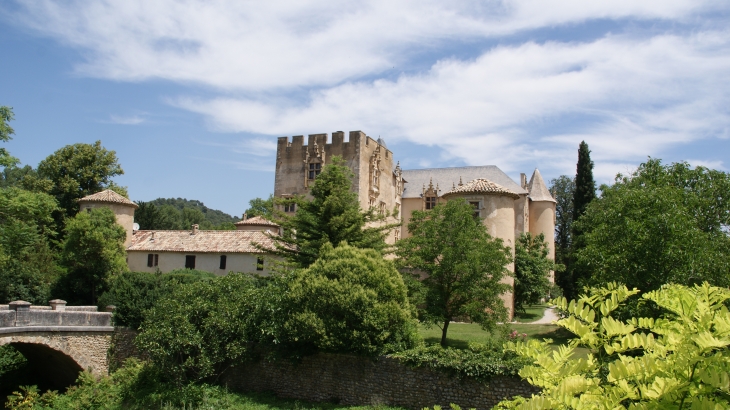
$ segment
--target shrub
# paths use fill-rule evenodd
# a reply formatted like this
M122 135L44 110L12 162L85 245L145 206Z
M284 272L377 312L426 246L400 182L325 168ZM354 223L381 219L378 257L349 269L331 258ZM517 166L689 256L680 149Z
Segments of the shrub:
M416 324L414 308L408 302L407 290L402 278L391 261L385 260L379 252L369 249L357 249L344 243L334 249L329 243L322 247L319 259L308 268L291 272L278 282L282 294L281 307L276 317L278 341L282 350L288 354L299 355L317 352L348 353L372 356L414 347L419 341Z
M140 328L141 332L136 339L137 346L146 353L161 372L180 385L188 382L210 380L222 374L227 368L253 356L266 328L263 312L268 310L268 286L259 286L259 282L251 276L242 274L230 274L225 277L209 281L201 281L176 287L171 294L161 298L145 315L145 319Z
M542 393L527 399L523 398L502 402L499 408L520 409L684 409L725 409L730 407L730 314L724 303L730 299L730 290L711 286L706 283L692 287L672 284L642 295L643 299L652 301L665 311L664 318L633 318L625 322L614 319L612 315L621 304L640 291L611 283L604 288L591 288L589 294L569 303L562 297L553 301L558 307L568 312L569 316L556 323L575 334L577 339L555 351L546 343L533 340L512 344L510 349L531 360L532 364L524 368L518 373L532 384L542 388ZM587 358L571 359L574 349L579 346L588 347L591 352Z
M208 272L192 270L177 270L166 274L139 272L125 272L109 280L109 289L99 298L99 305L103 307L109 305L117 306L114 312L114 323L118 325L138 329L142 322L144 312L149 309L161 298L171 293L177 285L212 279L216 276Z

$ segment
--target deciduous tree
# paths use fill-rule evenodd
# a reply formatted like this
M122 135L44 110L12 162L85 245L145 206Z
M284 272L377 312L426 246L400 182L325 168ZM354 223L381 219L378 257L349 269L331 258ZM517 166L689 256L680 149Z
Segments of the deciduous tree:
M515 246L515 270L514 293L514 309L524 311L525 304L538 304L542 298L547 297L550 286L549 276L551 271L559 270L563 265L557 266L552 259L548 259L549 247L542 233L533 237L530 233L523 233L517 240Z
M451 200L428 211L414 211L407 228L412 236L398 242L396 251L402 268L424 272L426 277L422 282L425 289L425 306L421 313L422 320L441 326L442 332L441 344L445 346L449 323L454 318L467 316L473 321L488 329L507 318L507 311L500 296L510 290L510 286L500 282L509 272L505 266L511 262L511 252L500 240L490 236L481 221L473 217L473 209L465 200Z
M12 139L14 132L13 128L8 123L14 119L14 115L12 107L4 106L0 106L0 141L7 142ZM5 167L10 167L15 165L18 163L18 159L11 156L5 148L0 147L0 166Z
M67 222L66 227L66 235L61 254L61 261L67 272L59 284L66 299L70 303L97 304L97 298L106 287L108 278L121 273L127 271L126 258L126 252L124 248L126 233L125 229L116 223L116 218L113 212L107 208L97 208L87 212L82 212Z

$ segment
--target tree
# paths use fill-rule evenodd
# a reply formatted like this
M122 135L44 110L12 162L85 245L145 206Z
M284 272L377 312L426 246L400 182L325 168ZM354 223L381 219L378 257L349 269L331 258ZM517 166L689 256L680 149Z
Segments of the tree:
M591 279L581 283L587 285L600 285L612 281L621 281L629 286L651 291L666 283L676 283L690 286L706 281L715 286L730 286L730 241L726 230L730 223L730 175L702 167L692 169L686 162L663 166L660 160L650 159L629 176L618 176L614 186L602 186L602 196L588 206L585 214L577 223L584 236L584 247L576 252L575 261L578 268L590 272ZM644 310L643 315L654 314ZM651 305L642 305L648 309Z
M53 254L48 243L55 235L53 220L50 215L58 208L54 198L46 194L29 192L18 188L1 188L0 193L0 300L3 304L13 300L24 300L34 303L48 303L50 292L50 286L57 276L57 269Z
M551 271L558 271L561 267L548 258L549 248L542 233L534 237L529 233L523 233L517 240L515 246L515 270L514 293L514 309L524 311L524 305L540 303L541 299L548 295L550 285L549 276Z
M562 175L559 177L551 180L551 186L550 191L556 201L555 249L556 259L556 263L565 264L568 258L572 237L571 233L573 218L573 200L575 193L575 179L566 175Z
M260 216L270 220L274 217L274 199L272 194L265 200L259 197L249 200L249 208L244 212L249 218L257 216Z
M79 211L78 199L106 189L111 189L127 197L126 189L113 183L111 178L124 173L117 159L115 151L109 151L101 146L101 141L96 141L93 145L82 143L66 146L58 150L39 163L38 168L38 174L40 178L50 181L52 185L49 193L57 199L65 217L73 217ZM62 218L56 218L60 222Z
M500 282L510 272L504 267L511 262L511 251L501 241L490 236L481 221L473 217L473 209L465 200L451 200L428 211L414 211L408 229L412 236L398 242L396 253L403 268L423 272L428 276L422 281L425 289L425 306L421 311L422 321L442 326L441 346L445 346L449 323L453 318L466 316L486 329L492 329L496 323L507 319L507 310L499 296L510 290L510 286Z
M289 354L305 354L318 352L347 353L374 356L414 347L419 339L415 318L415 312L408 301L407 289L399 273L392 262L384 259L380 253L372 249L358 249L343 243L335 249L327 242L320 253L320 257L308 268L294 271L284 277L282 288L282 308L278 310L280 318L275 321L281 324L278 339L282 350Z
M108 279L127 270L124 242L126 238L126 230L116 223L116 218L113 212L107 208L97 208L87 212L81 212L75 217L69 220L66 226L66 236L61 253L61 263L68 271L59 284L69 303L74 303L78 302L96 305L98 296L106 289Z
M530 360L531 364L520 370L519 375L542 390L538 395L501 402L497 408L508 409L723 409L730 408L730 316L724 303L730 302L730 291L705 284L689 287L673 284L644 294L643 299L659 306L664 313L663 319L635 318L625 321L616 320L614 312L630 297L639 293L637 289L630 290L624 286L611 283L601 288L593 288L578 300L557 299L554 303L569 315L556 323L576 336L571 342L556 349L547 343L534 340L513 344L508 348ZM573 358L578 346L590 349L587 357Z
M327 243L335 245L345 242L354 247L364 249L372 249L381 252L386 248L385 236L388 231L393 229L393 225L375 224L367 225L379 220L372 209L365 212L361 210L356 193L351 190L353 174L340 157L333 157L332 162L324 167L320 175L318 175L311 190L312 201L297 197L290 200L297 204L297 211L292 217L284 217L278 221L283 228L284 234L273 238L277 241L277 253L300 267L309 267L318 257L322 246Z
M7 124L14 119L14 115L12 107L0 106L0 141L7 142L12 139L14 132L13 128ZM5 167L11 167L15 165L19 162L17 158L11 156L5 148L0 147L0 166Z

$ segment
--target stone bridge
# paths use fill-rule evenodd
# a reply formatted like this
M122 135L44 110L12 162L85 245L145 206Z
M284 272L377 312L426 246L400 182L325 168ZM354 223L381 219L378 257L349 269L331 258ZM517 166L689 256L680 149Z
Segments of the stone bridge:
M109 367L108 353L114 331L111 320L112 312L98 312L96 306L66 306L66 302L61 300L52 300L49 306L31 306L30 302L18 301L12 302L8 305L0 305L0 345L10 344L26 357L34 374L54 389L62 389L73 384L81 371L87 370L96 375L107 375Z

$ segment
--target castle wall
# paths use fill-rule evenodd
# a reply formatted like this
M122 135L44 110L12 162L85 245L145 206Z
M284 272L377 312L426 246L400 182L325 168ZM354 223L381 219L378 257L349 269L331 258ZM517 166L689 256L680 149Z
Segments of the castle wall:
M549 250L548 258L555 260L555 243L554 239L555 225L555 211L556 203L548 201L529 201L529 232L533 235L537 235L541 233L545 236L545 240L548 244ZM550 279L554 284L554 273L551 271Z
M126 238L124 244L125 248L131 244L133 232L134 216L135 208L128 205L99 202L82 202L80 205L80 211L84 211L88 209L103 208L110 208L115 214L117 223L126 230Z

